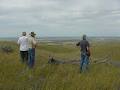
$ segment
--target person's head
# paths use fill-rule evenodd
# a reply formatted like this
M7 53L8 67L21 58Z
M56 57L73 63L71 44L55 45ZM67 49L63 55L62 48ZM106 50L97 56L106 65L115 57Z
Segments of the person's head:
M26 36L26 32L22 32L22 36Z
M85 35L83 35L83 40L86 40L87 38L87 36Z
M35 37L37 35L33 32L32 32L29 34L33 37Z

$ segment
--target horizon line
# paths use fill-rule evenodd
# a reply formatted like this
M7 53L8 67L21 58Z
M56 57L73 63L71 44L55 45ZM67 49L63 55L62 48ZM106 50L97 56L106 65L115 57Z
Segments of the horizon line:
M61 38L62 37L67 37L65 38L69 37L67 38L74 37L83 37L81 36L37 36L37 38L52 38L57 37ZM120 36L91 36L87 35L87 37L101 37L99 38L104 37L102 38L109 37L120 37ZM17 38L21 36L16 37L18 36L10 36L6 37L0 37L1 38Z

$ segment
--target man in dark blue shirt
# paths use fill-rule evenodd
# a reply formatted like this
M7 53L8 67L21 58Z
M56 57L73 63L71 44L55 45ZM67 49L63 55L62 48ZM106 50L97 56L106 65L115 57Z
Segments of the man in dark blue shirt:
M83 35L83 40L82 40L75 45L80 46L81 50L81 56L80 69L80 74L83 70L83 67L85 63L86 69L88 69L89 60L90 54L90 45L88 41L86 39L86 35Z

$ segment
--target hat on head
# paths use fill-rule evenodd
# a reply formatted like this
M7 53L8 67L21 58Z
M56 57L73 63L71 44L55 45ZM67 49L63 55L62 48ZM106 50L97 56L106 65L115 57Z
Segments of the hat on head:
M33 32L31 32L30 35L35 35L33 36L37 35Z

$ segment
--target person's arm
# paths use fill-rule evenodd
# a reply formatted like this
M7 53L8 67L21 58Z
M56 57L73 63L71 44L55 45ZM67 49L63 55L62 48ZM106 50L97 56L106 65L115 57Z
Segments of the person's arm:
M17 44L20 45L20 39L18 39Z
M36 48L37 44L37 42L34 37L33 42L33 47Z
M90 58L91 54L90 45L88 41L87 50L88 55Z
M80 42L79 41L76 45L76 46L80 46Z

